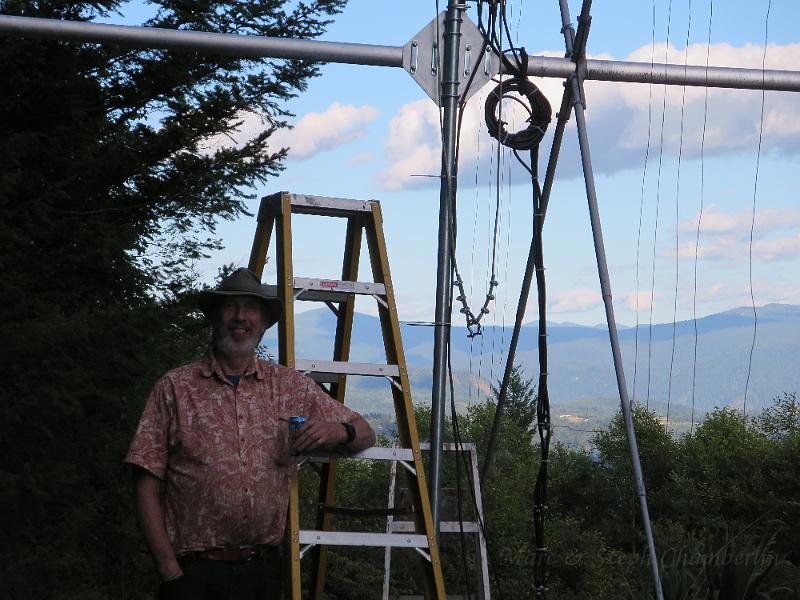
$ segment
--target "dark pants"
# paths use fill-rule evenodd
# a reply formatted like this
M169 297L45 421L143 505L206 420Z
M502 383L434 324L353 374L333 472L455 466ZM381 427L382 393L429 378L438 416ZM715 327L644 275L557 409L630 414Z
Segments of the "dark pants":
M184 575L177 579L162 583L158 592L158 600L281 600L281 558L279 552L270 550L251 560L239 562L230 562L200 558L179 558Z

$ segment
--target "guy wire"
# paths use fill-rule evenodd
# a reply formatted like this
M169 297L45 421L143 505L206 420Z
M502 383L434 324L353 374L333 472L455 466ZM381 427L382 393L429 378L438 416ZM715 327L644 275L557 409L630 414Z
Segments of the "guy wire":
M639 330L640 326L639 317L640 267L640 260L641 238L647 169L650 150L652 129L652 93L653 83L648 83L648 128L640 195L640 207L637 234L635 278L636 282L635 291L635 316L634 367L631 404L636 402L636 389L638 369ZM655 25L656 19L655 0L652 0L651 55L651 74L654 69L655 37Z
M752 369L753 355L756 341L758 326L758 317L754 297L753 274L753 244L760 163L763 135L765 100L765 91L762 86L761 93L761 101L759 131L753 192L752 211L749 242L749 284L751 303L753 314L753 335L749 354L747 375L743 403L743 415L746 416L746 411L748 392ZM768 44L769 18L772 0L769 0L765 16L764 37L764 49L762 57L762 83L765 78L765 69Z
M704 174L705 170L704 157L705 140L708 112L708 72L710 57L710 52L713 12L713 0L710 0L710 8L707 40L706 73L706 84L705 88L703 122L700 152L700 203L697 223L695 243L693 298L693 315L694 337L693 362L691 392L691 418L690 433L693 433L695 418L696 373L697 363L698 335L696 302L697 298L697 282L701 225L704 208Z
M660 202L661 178L664 149L664 137L667 93L667 83L663 85L662 117L661 121L659 155L656 197L655 216L653 240L652 269L649 320L647 387L647 395L646 406L649 410L652 361L652 340L653 318L654 298L655 290L658 226ZM672 0L669 1L668 8L667 30L664 63L668 63L668 55L671 24Z
M668 384L668 389L665 427L669 425L670 410L676 342L677 309L679 288L679 228L680 222L679 218L681 174L685 116L686 92L685 84L682 88L679 146L676 180L675 215L675 277L672 330L672 340ZM691 28L692 6L689 0L688 5L688 19L684 58L684 72L686 72L688 61L688 56Z

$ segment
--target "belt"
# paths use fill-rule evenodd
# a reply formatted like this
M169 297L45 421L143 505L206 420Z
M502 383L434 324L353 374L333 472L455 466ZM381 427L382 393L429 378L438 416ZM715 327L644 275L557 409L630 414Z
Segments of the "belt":
M246 562L264 557L270 554L279 555L279 551L277 546L249 546L251 547L233 548L219 548L189 553L180 557L182 559L192 560L201 559L230 562Z

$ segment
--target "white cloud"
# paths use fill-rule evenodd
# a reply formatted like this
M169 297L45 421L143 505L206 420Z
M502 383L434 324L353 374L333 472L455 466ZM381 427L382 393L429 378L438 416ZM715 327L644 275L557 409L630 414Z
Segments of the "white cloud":
M345 105L335 102L322 113L311 112L306 114L290 129L279 130L272 136L270 145L276 148L289 147L289 158L306 159L321 152L330 150L365 136L367 132L366 126L378 118L378 110L370 106L357 107L351 104Z
M392 191L429 183L425 177L413 177L421 175L439 175L440 163L439 113L433 101L424 99L403 106L395 117L389 122L389 134L385 146L385 152L391 166L379 176L379 184L383 190Z
M598 173L641 167L649 131L651 155L660 150L662 107L664 111L663 151L675 157L680 149L684 158L699 157L703 131L706 88L667 86L659 85L586 81L587 119L594 166ZM391 190L432 183L430 179L410 178L410 174L438 174L440 166L440 141L438 112L432 101L426 99L406 104L391 121L386 149L390 165L380 177L384 187ZM708 88L708 111L705 121L704 153L706 157L755 150L758 141L761 91ZM710 65L761 69L764 47L749 45L737 48L727 44L693 44L685 51L661 43L652 49L649 43L623 59L645 63L666 61L675 64L705 65L708 51ZM800 118L800 97L794 93L766 92L762 152L777 149L790 154L800 153ZM465 112L461 136L461 172L471 171L476 161L488 162L493 141L488 136L483 119L484 98L491 84L470 100ZM792 70L800 63L800 44L768 45L766 68ZM561 80L540 78L534 80L548 99L554 111L559 107L563 86ZM568 126L561 156L578 155L573 117ZM566 158L559 166L560 176L579 175L579 164ZM511 112L509 130L514 131L523 128L523 117ZM560 52L543 52L539 54L562 56ZM549 136L541 148L550 149ZM549 128L550 134L556 125L553 121ZM681 139L681 113L684 133ZM591 56L605 59L609 56Z
M749 234L753 213L749 210L742 210L735 213L728 213L718 208L715 204L711 204L703 212L700 231L702 236L717 235L741 235L745 233ZM761 235L774 231L795 228L800 226L800 209L790 208L779 209L771 208L756 210L755 223L755 228ZM679 232L684 233L695 233L699 213L691 219L679 224Z
M627 308L632 311L637 311L641 312L649 309L651 301L651 292L648 290L640 290L640 291L628 294L625 299L625 303ZM653 305L655 306L656 293L652 293Z
M601 301L601 295L598 290L590 289L579 289L581 288L560 292L553 295L548 304L548 311L555 313L562 313L585 312L593 309L600 305Z
M335 101L322 113L311 112L303 116L289 129L278 129L269 139L270 148L276 150L285 147L289 148L289 159L306 159L321 152L333 149L365 136L367 132L366 126L373 122L378 116L378 110L370 106L343 105ZM257 135L271 126L269 119L263 115L254 112L242 111L236 116L240 124L228 135L215 136L207 140L203 146L207 153L225 147L240 147Z
M698 259L723 260L730 261L748 257L750 250L750 231L752 220L752 212L747 210L729 213L719 209L714 205L710 205L703 213L700 230L700 244L697 250ZM753 257L761 260L770 261L794 258L800 253L800 209L788 208L779 209L767 208L756 212L753 230ZM678 250L678 256L683 259L695 259L695 234L699 215L695 215L692 219L679 223L679 232L691 234L692 239L681 244Z
M201 145L201 151L212 155L214 151L232 147L239 148L260 133L272 126L268 118L262 114L250 111L240 111L235 118L236 125L229 133L214 136L205 140Z

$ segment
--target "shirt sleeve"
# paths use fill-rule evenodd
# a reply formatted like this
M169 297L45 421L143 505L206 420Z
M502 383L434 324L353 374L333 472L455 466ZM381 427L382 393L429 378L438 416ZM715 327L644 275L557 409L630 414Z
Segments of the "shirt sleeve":
M321 419L323 421L335 423L349 421L353 420L358 414L328 394L315 382L310 378L297 372L298 383L303 386L306 403L306 413L308 417Z
M166 472L168 457L169 430L172 417L170 407L173 403L174 395L171 391L172 387L167 378L162 378L150 393L124 462L145 469L158 478L163 480Z

